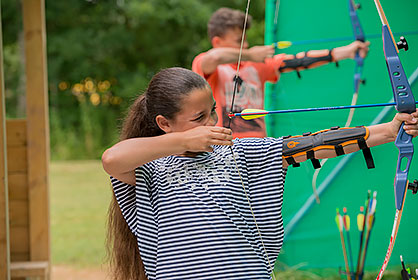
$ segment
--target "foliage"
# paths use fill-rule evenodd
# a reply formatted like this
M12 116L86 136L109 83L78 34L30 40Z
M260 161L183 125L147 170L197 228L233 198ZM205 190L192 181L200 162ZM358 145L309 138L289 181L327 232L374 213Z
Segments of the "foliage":
M191 63L195 55L210 48L210 44L207 38L206 25L211 13L224 5L244 11L246 2L241 0L226 1L180 0L148 0L140 1L110 0L59 1L46 0L47 51L50 110L51 153L53 159L98 158L104 149L116 141L121 118L132 100L144 90L149 80L159 69L174 66L191 67ZM7 113L9 117L24 117L24 80L21 75L24 62L22 58L22 27L19 2L12 0L3 0L2 5L2 19L4 32L5 66L7 97ZM264 29L264 1L252 3L250 11L254 19L253 26L248 35L250 42L262 44ZM102 84L108 85L105 89Z

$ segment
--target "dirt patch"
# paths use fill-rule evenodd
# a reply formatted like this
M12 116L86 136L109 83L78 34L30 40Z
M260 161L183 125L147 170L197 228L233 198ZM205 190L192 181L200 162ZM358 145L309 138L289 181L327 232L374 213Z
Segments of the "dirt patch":
M108 278L107 267L90 268L75 268L70 266L60 265L54 265L52 268L52 275L51 279L54 280L110 280L110 276Z

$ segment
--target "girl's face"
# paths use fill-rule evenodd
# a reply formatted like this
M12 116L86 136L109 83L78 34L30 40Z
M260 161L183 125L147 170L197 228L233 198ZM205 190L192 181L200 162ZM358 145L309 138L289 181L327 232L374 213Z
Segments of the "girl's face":
M213 97L212 92L210 88L207 87L202 89L196 89L192 91L182 100L181 109L175 116L172 120L167 120L169 129L170 130L165 132L180 132L184 131L200 126L213 126L217 124L218 118L216 111L216 103Z

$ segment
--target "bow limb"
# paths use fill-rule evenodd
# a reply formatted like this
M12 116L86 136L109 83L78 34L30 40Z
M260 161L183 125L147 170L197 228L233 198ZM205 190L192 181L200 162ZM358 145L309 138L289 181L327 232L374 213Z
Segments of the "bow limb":
M391 31L382 7L379 0L374 0L380 17L382 22L382 36L384 53L390 80L392 87L394 99L396 104L395 107L398 112L407 113L411 113L416 111L415 99L398 55L400 48L409 49L405 39L401 37L401 42L396 43ZM412 140L412 136L406 133L404 129L404 123L400 128L396 139L395 144L399 151L397 167L394 185L395 195L396 211L393 228L389 245L384 262L377 276L376 280L380 280L388 264L396 239L401 219L407 188L408 190L408 174L414 151ZM405 166L404 169L401 165Z
M360 7L360 5L354 3L354 0L348 0L349 12L354 36L357 41L365 42L365 34L359 20L358 16L357 11ZM354 77L354 91L352 99L352 105L356 105L357 103L359 88L362 82L364 85L364 80L361 78L364 64L364 58L360 57L359 51L357 51L354 58L355 62ZM355 108L351 109L347 120L345 126L346 127L350 126L354 114Z

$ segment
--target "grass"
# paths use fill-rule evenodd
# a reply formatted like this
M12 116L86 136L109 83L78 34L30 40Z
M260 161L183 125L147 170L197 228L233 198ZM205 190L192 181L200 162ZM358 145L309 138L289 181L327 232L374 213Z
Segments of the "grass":
M96 267L104 263L105 259L105 241L107 208L111 197L111 190L109 178L102 168L100 161L52 161L50 167L51 225L52 245L52 264L69 265L77 268ZM323 270L301 270L297 267L288 267L281 265L282 269L275 274L277 279L297 280L302 279L318 279L335 280L344 278L337 275L335 269ZM384 280L401 279L400 271L386 271ZM375 279L377 272L365 274L364 280Z
M50 168L50 188L51 218L52 258L53 264L65 264L79 267L98 266L104 262L105 252L104 246L106 229L106 220L107 210L111 196L110 185L109 178L103 170L100 161L56 161L51 163Z

